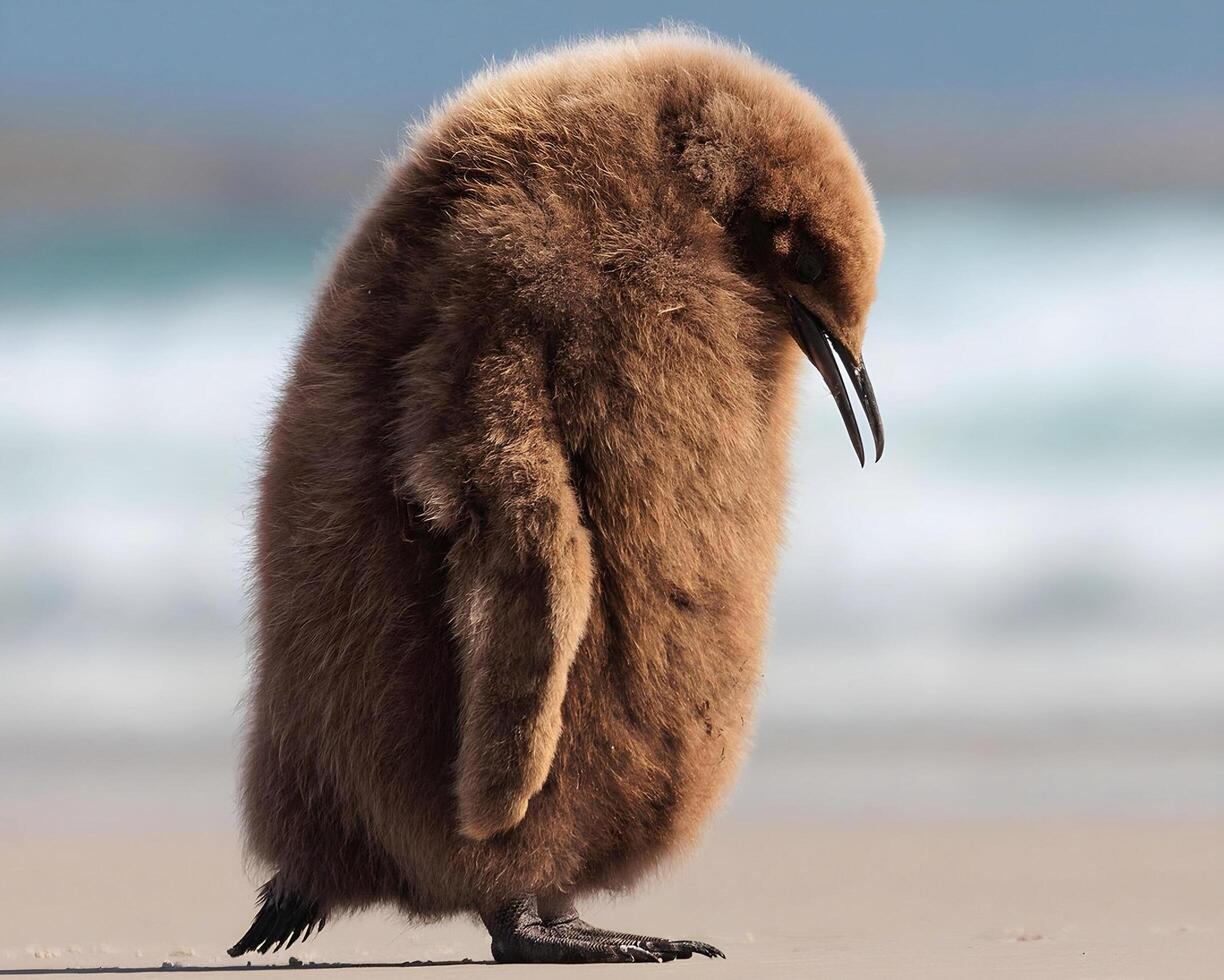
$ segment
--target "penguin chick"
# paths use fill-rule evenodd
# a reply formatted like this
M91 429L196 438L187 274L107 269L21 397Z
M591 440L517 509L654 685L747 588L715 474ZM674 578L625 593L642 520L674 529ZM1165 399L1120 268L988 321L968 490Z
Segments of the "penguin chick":
M881 451L884 437L860 350L883 243L871 192L852 151L826 108L783 73L730 46L684 34L648 33L561 49L476 78L417 131L338 257L299 349L268 442L257 520L256 647L242 796L248 851L275 870L256 921L230 954L290 945L334 914L386 903L419 920L466 912L484 918L497 961L663 960L721 953L705 943L605 932L579 919L574 900L593 891L625 888L692 839L725 791L742 755L758 677L781 522L793 391L801 348L826 379L861 462L862 442L836 360L842 360Z

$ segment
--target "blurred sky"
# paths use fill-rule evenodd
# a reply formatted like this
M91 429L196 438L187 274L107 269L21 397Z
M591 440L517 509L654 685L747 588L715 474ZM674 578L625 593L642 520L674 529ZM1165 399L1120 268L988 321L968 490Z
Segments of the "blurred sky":
M80 207L126 210L139 204L182 207L240 201L250 207L299 209L304 201L344 198L373 174L379 153L393 150L401 126L485 64L579 35L632 29L671 20L700 24L775 60L824 97L841 116L881 192L954 189L1127 190L1224 188L1224 5L1206 0L1151 3L983 3L955 0L921 3L639 3L417 3L388 0L330 4L232 0L172 4L148 0L6 0L0 7L0 122L7 128L7 165L0 174L8 219Z
M246 656L243 622L252 490L269 411L332 249L409 122L488 62L579 35L688 20L747 44L823 96L842 119L880 196L888 246L867 348L890 439L883 464L859 471L818 378L807 376L797 429L791 532L780 570L758 749L741 798L824 813L1224 812L1224 387L1224 3L504 3L0 2L0 767L0 824L95 817L106 793L137 806L226 815Z
M72 101L102 105L122 101L151 120L186 111L304 116L364 105L371 114L408 113L485 62L572 36L633 29L667 20L692 22L749 45L832 97L887 99L918 94L1007 97L1028 108L1067 98L1213 98L1224 88L1224 62L1219 53L1224 11L1210 0L1170 0L1160 3L1082 3L1047 0L1012 4L949 0L920 3L830 2L754 3L685 2L594 4L543 2L416 3L392 0L339 3L239 0L168 4L154 0L5 0L0 75L11 99L33 99L51 107Z

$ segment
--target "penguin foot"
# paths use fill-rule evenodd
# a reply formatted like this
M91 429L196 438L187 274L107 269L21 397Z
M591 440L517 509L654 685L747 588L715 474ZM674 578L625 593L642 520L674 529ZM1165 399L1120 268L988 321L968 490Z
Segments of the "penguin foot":
M498 963L592 963L615 962L666 962L676 959L687 959L696 954L712 958L726 958L721 951L707 943L689 940L675 940L610 931L591 926L580 918L571 903L542 915L535 896L525 896L483 918L492 938L492 955Z

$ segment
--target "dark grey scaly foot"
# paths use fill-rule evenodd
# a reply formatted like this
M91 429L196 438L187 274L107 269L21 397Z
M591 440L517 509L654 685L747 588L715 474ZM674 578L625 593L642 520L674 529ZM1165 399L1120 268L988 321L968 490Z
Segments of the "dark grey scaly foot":
M580 918L571 903L554 908L546 908L543 916L534 896L525 896L483 918L492 938L492 955L500 963L526 963L664 962L690 958L694 953L709 957L724 957L723 953L707 943L689 940L676 940L610 931L591 926Z

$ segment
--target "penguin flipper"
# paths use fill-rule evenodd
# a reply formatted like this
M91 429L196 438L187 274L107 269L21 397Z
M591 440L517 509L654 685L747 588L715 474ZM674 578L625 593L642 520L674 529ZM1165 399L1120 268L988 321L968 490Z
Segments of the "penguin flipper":
M447 584L445 594L460 676L459 744L455 784L459 833L479 841L519 824L530 801L547 780L561 732L563 703L569 670L587 625L594 580L589 534L584 526L552 402L543 339L536 333L509 325L490 325L448 405L432 406L434 414L446 413L442 436L418 441L414 452L409 431L405 486L421 506L426 521L447 532L452 540L446 559ZM418 421L431 407L416 403Z

